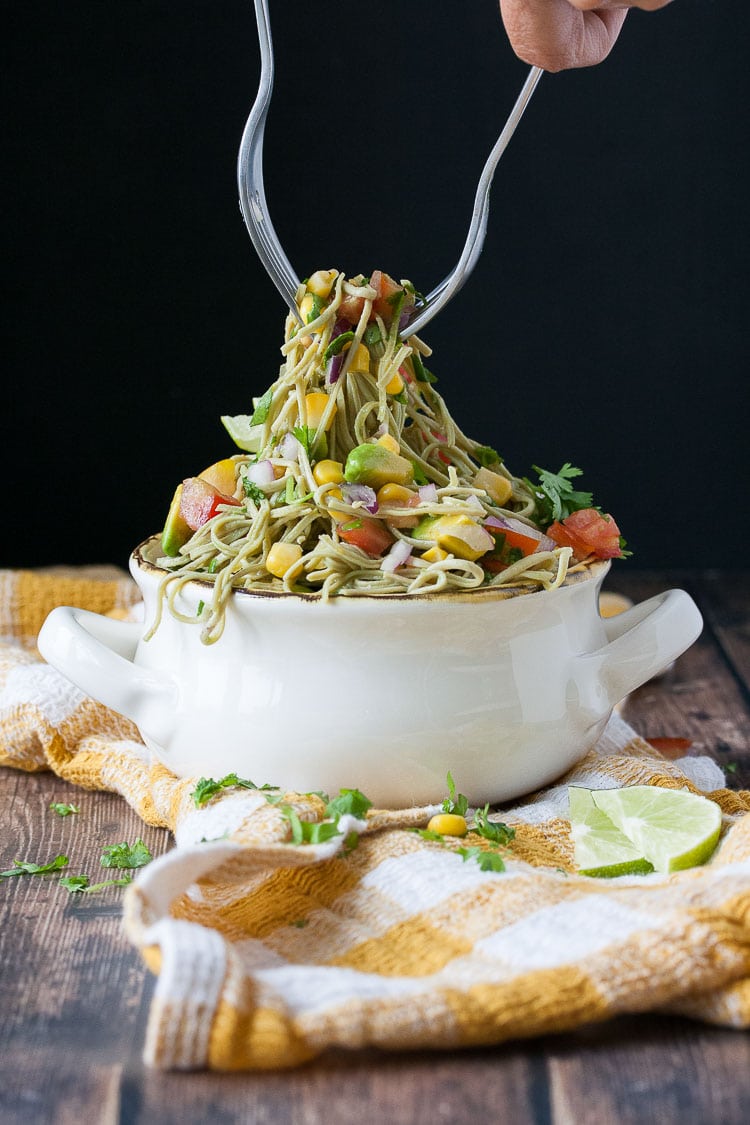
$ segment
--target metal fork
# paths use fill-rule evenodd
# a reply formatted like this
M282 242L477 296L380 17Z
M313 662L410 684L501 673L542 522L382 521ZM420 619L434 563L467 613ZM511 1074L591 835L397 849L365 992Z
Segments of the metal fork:
M293 315L300 320L295 298L300 282L283 249L269 217L263 179L263 144L265 124L272 92L274 71L268 0L254 0L261 55L261 72L258 92L242 136L238 159L238 181L241 210L256 252ZM467 238L456 266L428 295L403 331L409 335L418 333L460 289L474 268L485 239L489 210L489 193L495 169L521 118L542 73L540 68L532 66L502 131L489 155L479 179Z

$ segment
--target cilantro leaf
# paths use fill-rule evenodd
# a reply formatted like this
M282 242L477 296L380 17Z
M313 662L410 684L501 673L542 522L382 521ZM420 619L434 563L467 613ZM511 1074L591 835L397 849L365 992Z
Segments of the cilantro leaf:
M326 816L337 816L349 814L359 819L364 819L366 813L372 806L372 802L358 789L345 789L340 790L339 795L331 800L326 807Z
M273 393L270 387L258 400L250 421L250 426L259 425L265 422L268 416L272 401Z
M485 805L483 809L478 809L475 814L472 830L479 835L497 844L506 845L515 837L515 829L502 822L491 822L488 817L489 805Z
M566 462L557 473L542 469L537 466L532 466L539 477L539 482L535 484L525 477L525 482L534 494L537 507L537 516L541 526L546 527L556 521L563 520L576 511L594 507L592 493L574 489L571 483L574 479L582 475L582 470Z
M491 447L482 445L477 447L474 451L474 457L482 467L488 467L492 465L502 463L502 459L498 453Z
M424 366L420 353L413 351L411 358L415 377L418 381L433 384L438 381L436 376Z
M217 780L210 778L200 778L191 794L196 808L200 808L219 792L228 788L241 788L262 791L275 790L279 787L266 783L257 786L252 780L240 778L234 771Z
M246 496L254 501L257 506L267 499L266 495L260 487L246 476L242 476L242 485Z
M369 349L382 343L382 337L380 329L376 322L368 325L363 334L362 340Z
M428 484L429 480L421 466L416 461L412 460L414 482L419 486Z
M122 886L129 885L133 880L133 875L127 875L120 878L115 878L92 884L90 884L88 875L78 875L76 876L63 877L59 880L59 884L71 893L96 893L111 886Z
M447 772L447 784L449 793L449 797L443 800L442 805L442 811L449 813L454 813L464 817L468 809L468 799L462 794L457 794L455 784L451 772Z
M24 875L38 875L50 873L59 870L68 864L68 857L64 855L59 855L46 863L40 864L29 861L14 860L14 868L0 872L0 878L7 878Z
M338 825L338 819L312 822L302 821L294 809L290 806L283 806L280 811L290 823L292 836L291 843L295 845L323 843L332 838L341 834Z
M51 802L49 808L63 818L73 814L77 814L79 810L78 806L74 804L58 802Z
M142 839L138 838L132 846L125 842L105 847L100 860L101 866L105 868L120 868L135 869L143 867L151 861L153 857Z
M306 322L309 324L320 316L324 306L324 300L317 294L313 293L311 308L306 318Z
M462 856L463 861L474 860L478 863L481 871L487 871L502 872L506 869L503 859L497 852L484 850L478 847L465 847L455 849L456 853Z

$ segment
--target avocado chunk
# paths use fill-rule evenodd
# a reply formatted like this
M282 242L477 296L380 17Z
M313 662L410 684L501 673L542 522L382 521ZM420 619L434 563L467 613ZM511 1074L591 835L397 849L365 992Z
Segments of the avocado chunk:
M161 538L161 544L164 554L170 557L177 556L181 547L189 540L193 532L180 513L180 506L183 484L179 484L175 492L169 510Z
M407 485L413 482L414 469L411 461L389 450L385 446L375 443L364 443L353 448L347 458L344 471L345 480L350 483L361 483L369 486L376 490L388 483Z
M435 543L445 551L459 558L474 561L494 548L494 540L484 528L468 516L461 514L454 514L436 517L428 516L421 520L412 533L414 538L427 540Z

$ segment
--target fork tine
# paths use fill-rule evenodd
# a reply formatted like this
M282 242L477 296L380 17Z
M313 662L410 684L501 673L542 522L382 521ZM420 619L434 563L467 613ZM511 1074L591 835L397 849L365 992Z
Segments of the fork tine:
M469 231L461 254L455 267L426 297L425 304L420 312L404 330L406 335L417 334L461 288L476 264L484 242L489 212L489 193L495 169L499 160L506 148L543 72L540 68L532 66L504 127L489 156L481 173L475 197Z
M263 145L265 125L273 86L274 68L270 21L267 0L254 0L261 55L261 71L258 92L243 133L238 156L238 182L241 211L251 239L260 259L294 316L299 320L295 296L300 283L283 249L270 219L265 194L263 175Z

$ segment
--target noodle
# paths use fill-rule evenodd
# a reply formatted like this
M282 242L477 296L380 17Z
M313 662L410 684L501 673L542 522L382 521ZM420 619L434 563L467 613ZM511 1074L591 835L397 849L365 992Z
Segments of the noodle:
M320 597L409 595L510 585L552 588L564 582L572 550L546 541L534 519L536 504L530 485L510 473L493 451L464 435L453 419L423 362L432 351L403 325L416 296L408 282L397 285L378 272L369 281L332 272L313 275L308 285L325 293L322 298L303 285L296 296L304 324L288 314L279 377L258 401L252 418L224 419L243 451L233 457L234 489L218 495L214 513L174 549L155 560L165 571L153 633L162 617L162 601L178 620L202 623L202 639L210 644L222 634L226 603L236 588L295 592ZM367 486L362 500L352 467L374 445L412 465L405 482L408 499ZM497 563L493 568L460 538L469 527L469 538L503 536L486 518L516 521L539 541L538 549L527 555L488 553ZM195 578L213 583L211 603L188 617L177 608L181 589ZM272 552L285 544L289 563L278 577ZM460 529L445 542L432 532L445 524ZM368 546L365 536L377 533L380 550ZM502 504L492 494L488 481L503 494ZM384 300L384 278L394 290Z

